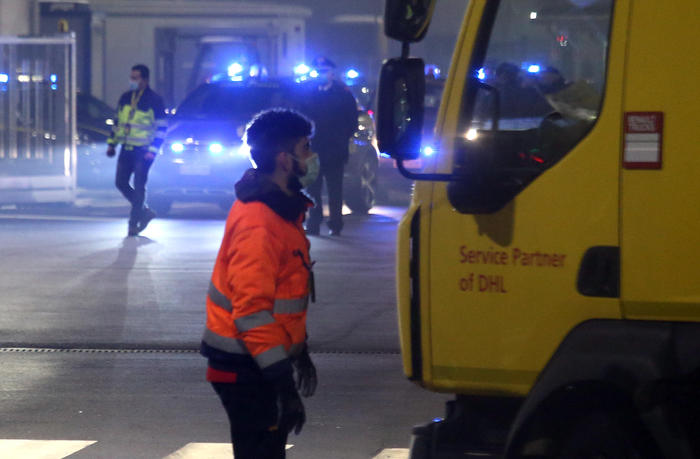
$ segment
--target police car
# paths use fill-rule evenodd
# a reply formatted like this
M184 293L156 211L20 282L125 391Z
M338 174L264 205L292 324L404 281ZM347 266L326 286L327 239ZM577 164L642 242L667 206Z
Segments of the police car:
M234 185L251 165L248 146L242 141L246 125L256 113L271 107L293 107L294 96L300 85L299 79L253 78L222 78L201 85L187 96L175 111L159 155L149 174L148 205L161 216L168 213L174 202L208 202L217 204L227 211L235 199ZM350 157L345 180L345 202L353 212L366 213L374 204L378 153L373 145L374 127L372 117L365 111L361 111L358 131L350 141Z

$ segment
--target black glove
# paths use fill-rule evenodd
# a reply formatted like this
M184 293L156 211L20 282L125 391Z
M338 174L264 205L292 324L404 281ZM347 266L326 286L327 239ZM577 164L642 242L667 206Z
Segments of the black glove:
M316 369L310 357L308 350L308 347L305 343L303 350L299 356L292 361L295 370L296 388L303 397L309 397L314 394L317 386L317 376Z
M116 154L116 150L114 146L110 145L107 150L105 154L109 157L114 157Z
M304 406L295 387L294 380L291 373L287 373L274 383L274 385L277 395L277 425L278 429L288 434L293 430L295 434L299 434L301 431L306 419Z

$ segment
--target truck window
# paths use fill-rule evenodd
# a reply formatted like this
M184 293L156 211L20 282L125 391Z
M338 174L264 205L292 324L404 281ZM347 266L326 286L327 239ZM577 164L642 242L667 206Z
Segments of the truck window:
M464 181L451 185L450 198L457 209L469 213L493 212L501 208L537 177L567 154L591 129L600 112L604 91L613 0L501 0L488 3L479 33L478 43L471 57L471 76L467 78L455 147L455 172L466 176Z

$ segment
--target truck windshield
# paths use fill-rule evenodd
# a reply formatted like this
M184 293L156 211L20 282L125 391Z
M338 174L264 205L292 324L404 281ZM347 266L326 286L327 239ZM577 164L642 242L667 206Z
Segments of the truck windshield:
M473 177L465 182L479 183L480 189L463 185L452 186L451 198L472 201L454 206L466 212L492 212L501 208L545 170L553 165L571 150L591 129L599 114L603 98L613 0L501 0L488 3L479 34L479 45L473 50L471 76L467 78L459 125L460 136L456 141L455 172Z

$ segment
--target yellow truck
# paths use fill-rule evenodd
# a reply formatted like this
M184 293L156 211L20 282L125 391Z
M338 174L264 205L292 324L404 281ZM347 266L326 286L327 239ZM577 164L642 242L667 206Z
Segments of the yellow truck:
M408 171L402 163L419 157L424 83L423 60L410 56L410 44L425 36L434 9L442 6L434 0L387 0L384 25L387 35L402 42L402 57L386 61L381 69L377 119L379 149L394 158L401 173L416 182L412 202L398 228L397 293L403 367L408 378L427 389L457 395L447 404L445 417L414 428L410 458L519 457L591 458L700 457L700 121L700 61L696 47L700 30L699 0L470 0L457 41L435 129L437 148L420 174Z

